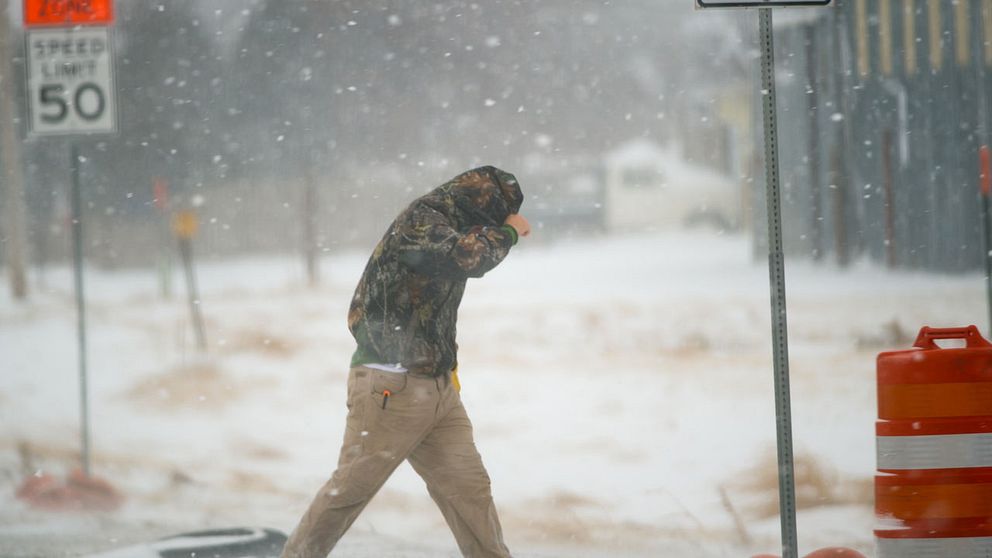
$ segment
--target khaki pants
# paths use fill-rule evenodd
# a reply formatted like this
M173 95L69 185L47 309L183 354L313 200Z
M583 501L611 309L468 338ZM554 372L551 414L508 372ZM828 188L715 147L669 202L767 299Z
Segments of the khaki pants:
M325 558L338 541L399 464L406 458L426 483L428 491L440 509L463 555L470 558L509 557L490 490L490 480L473 441L472 427L458 394L447 378L435 378L386 372L360 366L351 369L349 373L346 429L337 469L318 493L290 538L282 554L283 558Z

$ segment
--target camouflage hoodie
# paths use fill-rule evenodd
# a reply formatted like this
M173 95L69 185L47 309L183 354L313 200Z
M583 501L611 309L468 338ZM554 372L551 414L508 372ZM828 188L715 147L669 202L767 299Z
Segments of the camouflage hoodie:
M351 302L348 319L349 329L359 345L351 364L379 363L399 364L412 372L437 376L450 372L456 362L456 328L457 312L468 278L481 277L504 259L517 239L516 232L503 223L509 214L518 212L524 197L514 176L490 165L465 172L411 203L393 222L371 255Z

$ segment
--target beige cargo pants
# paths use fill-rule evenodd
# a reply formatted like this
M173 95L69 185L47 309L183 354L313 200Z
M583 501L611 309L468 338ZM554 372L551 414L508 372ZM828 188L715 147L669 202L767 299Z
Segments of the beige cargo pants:
M346 531L399 464L406 458L426 483L428 491L440 509L463 555L470 558L509 557L490 490L490 480L474 443L472 426L457 392L448 379L387 372L358 365L350 370L348 386L346 431L337 469L318 493L285 546L282 558L325 558Z

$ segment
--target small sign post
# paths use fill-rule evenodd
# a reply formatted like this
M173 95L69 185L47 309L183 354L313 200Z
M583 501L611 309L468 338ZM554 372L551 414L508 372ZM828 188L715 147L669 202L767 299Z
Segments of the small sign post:
M161 221L159 225L160 243L158 258L158 265L160 292L161 297L166 300L171 299L172 293L172 235L170 231L170 214L169 183L165 178L157 177L153 181L152 189L154 204L159 214Z
M116 129L116 106L109 24L113 22L112 0L24 0L24 21L26 32L29 136L68 136L114 133ZM91 474L86 322L83 265L83 217L80 173L84 158L80 156L78 142L69 141L74 273L78 323L80 398L81 457L83 472L88 478Z
M180 252L184 268L187 288L188 302L197 342L197 347L201 353L206 351L207 347L206 338L201 309L201 300L199 296L193 260L192 241L199 229L199 222L195 213L189 209L175 213L172 223L173 231L178 239Z
M782 236L775 81L774 76L774 50L772 18L772 7L804 6L827 6L831 0L695 0L697 8L749 7L759 9L759 36L761 55L761 90L763 110L767 214L768 218L768 258L769 268L776 420L779 479L779 499L783 558L797 558L798 554L791 410L783 240Z

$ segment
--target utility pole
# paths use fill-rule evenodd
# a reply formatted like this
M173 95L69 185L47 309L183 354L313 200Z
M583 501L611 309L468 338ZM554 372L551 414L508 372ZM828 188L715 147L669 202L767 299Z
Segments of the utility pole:
M987 303L987 310L989 317L988 331L992 331L992 214L990 214L990 197L992 193L992 136L990 132L990 105L986 90L987 78L987 64L992 65L992 47L986 46L985 41L992 41L992 28L988 28L992 20L992 7L985 3L978 7L977 20L985 23L985 33L983 37L977 28L974 33L973 45L975 76L977 91L977 124L979 170L979 191L982 223L981 227L982 241L981 245L984 249L983 259L985 264Z
M806 42L806 62L808 87L806 96L808 104L807 108L810 121L808 138L809 144L810 201L810 218L811 222L810 233L810 242L812 250L812 256L815 261L822 261L825 251L823 245L823 209L822 204L820 142L822 132L820 124L821 120L819 115L820 103L818 88L820 84L818 78L817 70L819 66L819 49L816 30L813 25L808 25L805 30Z
M22 300L27 298L28 292L26 276L26 210L23 174L21 163L19 136L19 121L16 117L14 102L16 91L10 52L10 34L8 0L0 0L0 194L3 198L4 215L0 222L0 240L3 244L3 252L9 276L11 293L15 299Z

